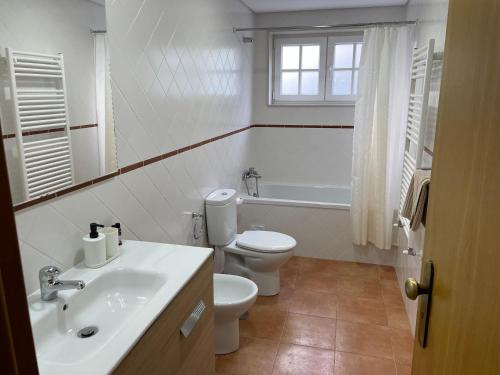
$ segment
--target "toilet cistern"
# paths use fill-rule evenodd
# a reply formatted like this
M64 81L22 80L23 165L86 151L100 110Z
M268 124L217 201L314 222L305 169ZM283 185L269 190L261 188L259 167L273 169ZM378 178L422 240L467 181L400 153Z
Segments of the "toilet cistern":
M61 290L75 289L79 290L83 289L85 285L84 281L80 280L61 280L57 277L60 275L60 271L57 267L53 266L46 266L39 271L39 276L41 297L42 301L50 301L56 299L58 296L58 291Z

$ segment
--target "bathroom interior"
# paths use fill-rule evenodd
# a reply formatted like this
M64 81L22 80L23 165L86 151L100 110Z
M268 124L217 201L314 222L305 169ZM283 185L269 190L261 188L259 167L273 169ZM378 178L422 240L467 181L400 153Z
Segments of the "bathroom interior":
M0 265L2 374L54 374L319 375L500 374L500 364L492 348L500 348L498 319L500 290L493 282L500 257L490 249L486 258L473 249L495 248L493 223L500 221L498 151L500 136L495 104L498 100L499 26L500 8L490 1L425 0L0 0L0 116L3 150L0 154L2 219L5 239ZM468 337L464 325L483 333L483 341ZM465 297L457 274L465 275L470 297ZM464 301L476 307L454 317ZM484 294L472 292L480 284Z

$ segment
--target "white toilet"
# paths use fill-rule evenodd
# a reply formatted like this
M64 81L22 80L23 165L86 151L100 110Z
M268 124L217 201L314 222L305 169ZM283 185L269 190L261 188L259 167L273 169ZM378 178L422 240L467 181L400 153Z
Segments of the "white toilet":
M214 295L215 335L215 354L224 354L236 351L239 347L239 319L241 315L248 311L255 301L257 297L257 285L249 279L233 275L219 274L214 274Z
M236 190L230 189L220 189L209 194L205 201L209 243L224 251L225 255L224 272L228 274L243 276L252 279L258 286L258 295L269 296L279 294L280 288L279 267L287 261L293 254L293 249L296 245L295 239L288 235L276 232L258 230L254 231L246 231L241 234L237 234Z

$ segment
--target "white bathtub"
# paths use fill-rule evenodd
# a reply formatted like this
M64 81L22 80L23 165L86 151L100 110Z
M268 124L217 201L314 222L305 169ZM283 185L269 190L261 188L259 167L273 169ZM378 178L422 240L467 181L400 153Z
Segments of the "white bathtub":
M304 207L332 208L344 210L349 210L351 199L350 187L324 186L300 185L288 185L264 183L259 186L260 197L254 197L246 195L242 195L243 203L254 204L287 205L285 206Z
M259 187L261 197L257 198L246 195L245 185L241 190L242 204L238 206L238 229L240 233L246 230L257 229L271 230L289 234L297 240L297 245L294 251L295 255L309 257L390 265L394 265L394 255L392 251L379 250L372 246L359 247L352 244L352 229L350 215L350 208L351 196L349 187L324 186L288 185L273 183L262 183Z

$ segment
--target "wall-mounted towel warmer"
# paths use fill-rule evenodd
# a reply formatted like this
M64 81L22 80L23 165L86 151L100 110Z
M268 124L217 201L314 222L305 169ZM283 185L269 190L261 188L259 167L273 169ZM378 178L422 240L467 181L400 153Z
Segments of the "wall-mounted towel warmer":
M30 199L45 195L72 185L74 181L74 176L68 114L63 54L55 55L17 51L7 48L6 53L9 71L11 93L15 114L16 125L15 129L20 161L22 165L24 199Z
M434 53L435 39L430 39L428 45L420 48L415 48L412 55L411 78L410 92L405 140L405 145L400 202L399 213L401 213L410 184L411 179L416 169L422 168L422 162L426 129L429 95L431 83L431 77L433 61L442 59L441 54ZM406 237L409 238L410 228L410 224L409 220L399 215L399 224L403 227Z

